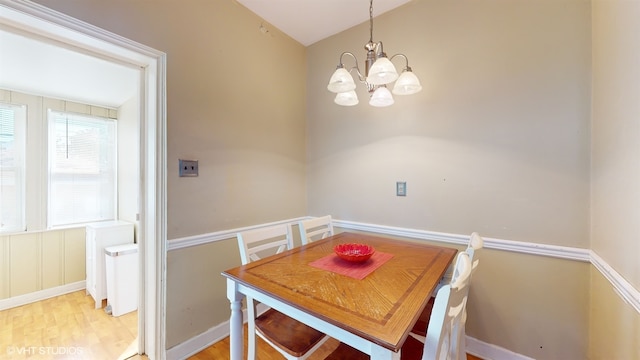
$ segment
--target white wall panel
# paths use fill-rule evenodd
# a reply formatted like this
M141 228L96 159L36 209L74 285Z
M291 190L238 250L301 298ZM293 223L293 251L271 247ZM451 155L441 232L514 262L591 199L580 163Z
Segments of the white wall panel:
M41 237L39 233L32 233L27 235L15 236L11 236L10 241L10 263L9 267L10 279L10 295L13 296L21 295L36 291L41 289L41 271L42 267L41 258Z

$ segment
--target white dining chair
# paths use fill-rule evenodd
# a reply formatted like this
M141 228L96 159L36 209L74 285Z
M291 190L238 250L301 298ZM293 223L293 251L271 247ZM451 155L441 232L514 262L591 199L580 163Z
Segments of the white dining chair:
M484 240L477 232L473 232L470 237L469 243L465 251L468 253L472 262L472 276L476 269L478 264L478 259L476 256L478 251L484 247Z
M307 244L316 240L323 239L334 234L332 222L332 218L329 214L325 216L319 217L306 220L299 221L298 225L300 233L301 241L303 245Z
M477 265L477 261L476 254L479 250L483 248L484 244L484 240L477 232L473 232L470 236L465 250L469 255L473 265L473 269L475 269ZM450 283L452 276L453 266L450 266L443 276L436 288L436 292L440 287Z
M479 252L484 246L484 240L477 232L473 232L470 236L468 244L464 252L468 255L472 265L471 269L470 282L477 268L479 261L477 256ZM426 327L425 325L429 322L435 302L435 297L432 296L413 328L411 334L423 337L426 335L425 331ZM463 354L466 353L466 334L465 327L467 315L465 305L465 309L463 313L461 333L462 333L462 340L460 347ZM451 266L436 288L435 292L439 291L440 288L451 282L451 281L455 266Z
M248 331L248 360L256 359L257 344L256 339L256 334L288 360L305 359L321 346L328 338L325 334L275 310L270 308L258 315L254 299L247 296L246 300L248 317L247 327ZM290 224L284 224L237 233L237 237L241 260L243 265L259 260L264 257L280 253L293 247L291 228Z
M465 252L460 252L456 259L452 281L438 290L434 303L430 319L427 325L424 337L412 334L407 338L401 349L400 360L419 360L464 359L466 354L460 346L464 335L462 331L463 323L463 316L466 307L472 267L469 255ZM325 360L362 360L369 359L369 356L343 343L338 346Z

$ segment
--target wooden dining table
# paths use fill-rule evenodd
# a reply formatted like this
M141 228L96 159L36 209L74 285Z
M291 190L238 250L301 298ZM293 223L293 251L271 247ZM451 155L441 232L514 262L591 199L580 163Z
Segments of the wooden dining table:
M227 279L227 295L231 305L231 315L230 320L231 360L241 360L243 356L243 323L242 298L248 296L367 354L374 360L386 360L399 359L399 351L439 281L457 253L456 249L359 233L343 232L321 240L317 241L222 272ZM366 262L352 263L337 257L334 251L334 246L346 243L366 244L375 248L374 255Z

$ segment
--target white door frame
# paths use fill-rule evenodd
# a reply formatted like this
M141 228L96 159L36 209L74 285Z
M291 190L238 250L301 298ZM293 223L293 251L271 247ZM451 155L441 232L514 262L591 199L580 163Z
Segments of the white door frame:
M140 70L140 162L141 166L140 193L139 251L141 260L140 275L140 303L138 315L139 333L139 351L148 355L150 359L164 359L166 354L165 344L166 254L166 62L166 54L91 25L27 0L0 0L0 25L16 28L25 32L48 37L58 42L63 46L92 54L117 63L137 66Z

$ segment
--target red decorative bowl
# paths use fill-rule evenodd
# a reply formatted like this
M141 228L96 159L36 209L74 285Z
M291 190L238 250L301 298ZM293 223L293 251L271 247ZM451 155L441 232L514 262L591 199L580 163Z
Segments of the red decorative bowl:
M334 247L334 252L341 258L348 261L353 262L363 262L367 260L374 254L375 250L372 246L364 244L352 243L348 243L344 244L339 244Z

